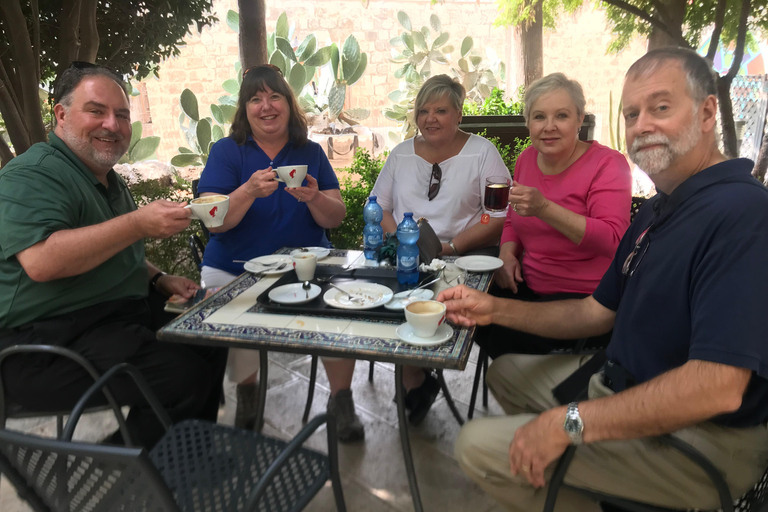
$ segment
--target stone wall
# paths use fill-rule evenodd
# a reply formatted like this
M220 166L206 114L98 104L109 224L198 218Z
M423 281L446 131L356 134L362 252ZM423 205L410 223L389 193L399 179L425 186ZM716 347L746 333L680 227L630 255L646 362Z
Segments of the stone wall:
M492 47L507 65L507 91L517 90L514 80L519 49L513 29L492 27L497 11L492 0L455 0L434 5L424 0L370 0L367 8L358 0L293 0L278 7L268 6L267 30L272 31L281 12L286 11L290 23L295 25L293 44L298 45L308 33L315 33L320 45L342 42L350 34L354 34L369 59L368 67L362 79L348 90L347 107L364 107L373 111L366 124L374 128L395 127L394 123L383 118L382 109L390 104L387 94L399 86L393 72L399 67L389 61L392 47L389 40L403 31L395 16L400 9L409 15L414 27L428 26L431 13L439 15L444 30L451 34L450 43L458 48L465 35L472 35L477 49ZM144 122L144 134L162 136L158 157L167 161L176 153L179 145L187 145L179 128L179 95L184 88L192 89L200 101L201 115L209 115L209 104L225 93L221 86L222 82L235 76L234 64L238 59L238 36L221 21L199 33L193 28L180 55L161 64L159 80L149 79L143 83L144 94L133 103L134 114ZM614 92L614 103L618 102L624 72L633 61L645 51L645 41L637 41L620 55L604 55L610 38L602 12L586 6L574 15L561 17L557 31L544 33L544 73L562 71L583 83L588 101L588 110L598 116L597 140L608 144L607 112L609 91ZM214 11L220 20L224 20L228 9L238 9L235 0L217 0Z

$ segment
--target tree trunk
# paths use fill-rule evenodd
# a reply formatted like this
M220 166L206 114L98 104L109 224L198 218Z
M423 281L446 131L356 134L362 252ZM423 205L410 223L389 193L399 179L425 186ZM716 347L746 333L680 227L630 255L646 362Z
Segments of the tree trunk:
M19 108L12 98L4 80L0 82L0 113L5 123L8 134L16 154L20 154L27 150L31 145L30 137Z
M720 77L717 81L718 100L720 109L722 138L725 156L730 159L737 158L738 154L736 134L730 90L732 78L727 75Z
M768 168L768 133L764 133L759 153L753 171L753 176L758 179L761 183L766 184L766 171Z
M79 40L80 44L78 54L78 60L88 62L95 63L98 51L100 41L96 21L96 17L98 0L83 0L81 6L79 26Z
M4 167L10 160L14 158L14 156L10 149L4 140L0 136L0 168Z
M682 28L685 16L686 8L686 0L663 0L659 2L661 8L656 10L655 15L671 30L673 30L682 37ZM675 40L671 35L657 27L653 27L648 39L647 51L669 46L679 46L679 40Z
M266 9L265 0L238 0L238 4L240 19L239 41L240 53L240 61L243 70L255 65L268 63L267 46Z
M543 17L542 8L543 0L537 0L534 5L533 18L525 22L521 28L521 37L524 83L527 88L533 82L543 76Z
M69 66L72 61L78 60L79 48L79 37L81 5L81 0L65 0L62 4L60 16L59 43L59 54L58 65L56 74L59 75Z

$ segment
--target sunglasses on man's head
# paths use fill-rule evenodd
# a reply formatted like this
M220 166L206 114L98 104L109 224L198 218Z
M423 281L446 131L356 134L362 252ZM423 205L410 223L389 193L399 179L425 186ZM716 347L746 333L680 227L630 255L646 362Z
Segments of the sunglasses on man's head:
M440 188L442 175L442 171L440 167L437 163L433 163L432 172L430 177L428 191L428 200L431 201L436 197L439 192Z
M245 78L248 73L259 68L264 69L269 69L276 72L282 77L284 76L282 70L278 66L271 64L261 64L259 65L251 66L243 71L243 78Z

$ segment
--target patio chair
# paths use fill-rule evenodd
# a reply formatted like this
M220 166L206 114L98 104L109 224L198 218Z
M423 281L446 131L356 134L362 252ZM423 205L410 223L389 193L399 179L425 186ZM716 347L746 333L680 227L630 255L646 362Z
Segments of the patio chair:
M191 235L188 242L190 250L193 259L199 270L202 266L202 261L205 248L210 235L207 229L201 224L203 238L195 234ZM302 417L302 422L306 423L308 419L310 410L313 402L317 371L318 361L318 356L313 355L311 359L310 376L307 399ZM198 198L198 190L199 179L192 181L193 198ZM373 382L374 370L374 361L370 361L368 378L369 382ZM330 241L330 230L326 228L326 236Z
M476 403L478 388L482 378L483 390L482 401L483 407L488 408L488 390L486 382L487 371L489 363L488 361L489 357L483 349L479 350L476 367L467 415L468 419L472 419ZM590 344L590 338L581 338L572 349L565 351L559 349L558 354L584 354L597 353L605 347L603 346ZM632 197L630 215L630 223L633 222L636 215L641 207L648 199L644 197Z
M111 369L89 388L73 409L61 439L53 440L0 429L0 469L36 512L53 512L77 510L182 511L298 511L305 507L327 480L331 480L337 509L342 512L346 511L338 469L335 420L326 414L316 417L290 442L270 438L251 431L222 426L199 420L188 420L171 426L170 419L138 370L130 364L124 363ZM151 451L129 446L110 446L71 441L72 434L88 400L112 378L126 373L140 390L168 432ZM327 423L328 456L301 446L323 423ZM118 407L113 410L117 417L123 415Z
M721 506L716 512L768 512L768 468L752 489L738 499L733 499L722 474L703 454L689 444L672 435L664 435L656 438L661 443L676 449L701 467L709 477L720 498ZM563 482L565 475L578 447L574 446L569 446L559 460L550 482L543 512L553 512L559 491L563 487L582 493L600 502L606 511L617 512L684 512L673 509L654 506L617 497L571 486Z

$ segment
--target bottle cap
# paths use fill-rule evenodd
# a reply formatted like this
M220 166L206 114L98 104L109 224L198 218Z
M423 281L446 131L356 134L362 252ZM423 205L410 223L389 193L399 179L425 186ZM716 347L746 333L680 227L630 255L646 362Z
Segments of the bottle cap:
M377 200L377 196L373 195L372 195L370 196L369 197L369 201L375 201Z
M404 217L412 217L413 215L413 213L411 212L405 212L404 215Z

